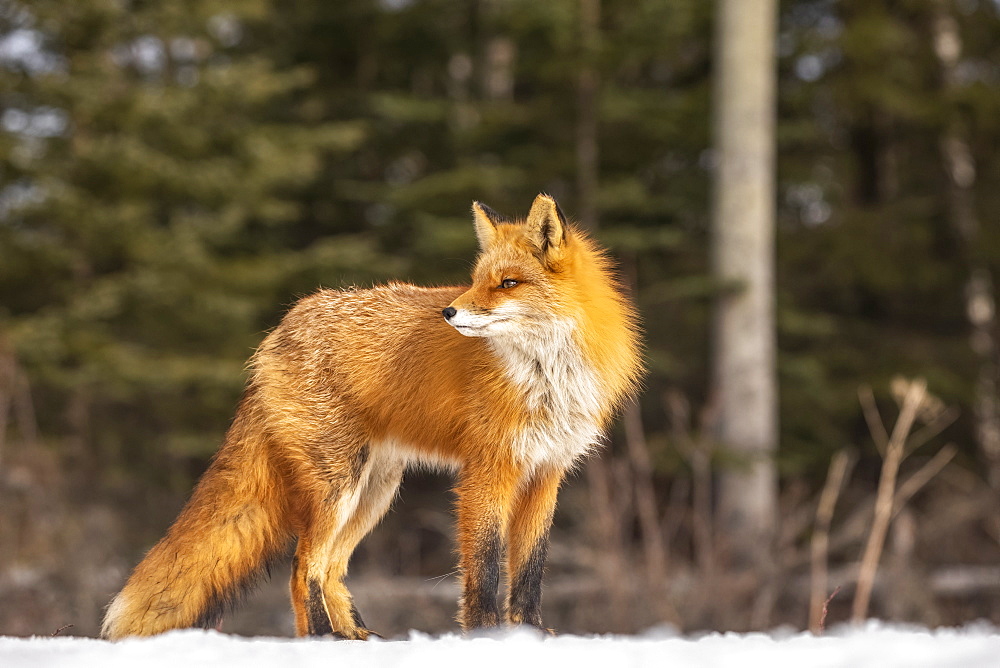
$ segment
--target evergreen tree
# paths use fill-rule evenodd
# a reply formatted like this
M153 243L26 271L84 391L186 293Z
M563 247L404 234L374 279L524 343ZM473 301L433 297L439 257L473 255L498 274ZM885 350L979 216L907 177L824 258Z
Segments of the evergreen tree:
M288 296L288 289L347 272L366 276L370 243L348 238L297 245L295 228L302 215L299 193L311 184L324 155L354 149L363 131L354 124L301 124L282 111L295 92L314 82L309 67L278 67L243 45L247 27L266 17L264 4L228 2L136 3L38 1L28 4L4 2L5 40L31 42L23 55L8 55L0 72L4 113L0 234L0 320L34 382L48 434L65 440L90 470L112 471L119 461L148 466L146 475L157 475L165 452L175 461L212 452L242 385L241 366Z

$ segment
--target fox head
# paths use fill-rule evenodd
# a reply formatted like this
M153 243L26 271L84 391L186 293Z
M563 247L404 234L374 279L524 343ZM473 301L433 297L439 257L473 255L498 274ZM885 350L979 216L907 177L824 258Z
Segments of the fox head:
M566 302L563 295L573 243L579 243L555 200L548 195L540 194L535 199L526 219L519 221L507 219L479 202L472 204L474 224L481 251L472 275L473 286L442 311L445 320L463 334L472 337L491 337L515 332L526 333L535 328L542 328L562 316Z

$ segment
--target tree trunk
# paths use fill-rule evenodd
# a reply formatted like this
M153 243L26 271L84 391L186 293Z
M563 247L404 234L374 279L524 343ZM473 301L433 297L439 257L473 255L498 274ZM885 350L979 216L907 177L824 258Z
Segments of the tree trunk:
M713 208L712 269L723 290L716 303L713 345L713 381L719 404L716 436L731 465L719 475L718 536L733 566L763 565L767 560L776 525L777 481L774 458L777 442L777 386L775 364L774 283L775 43L777 8L775 0L719 0L716 30L714 126L717 161Z
M578 71L576 145L578 216L579 221L584 228L593 231L598 225L597 199L598 177L598 117L597 113L599 78L596 62L599 38L600 0L579 0L580 66Z
M951 224L964 249L968 271L964 296L967 316L970 326L970 344L979 364L975 388L976 434L979 448L987 464L987 477L993 490L1000 490L1000 398L998 394L998 356L996 305L993 277L987 264L980 255L980 225L975 208L974 195L976 168L970 145L955 114L949 111L947 124L941 143L941 154L949 179L948 201ZM935 13L933 27L935 49L941 68L944 92L949 96L958 85L956 71L962 51L962 41L959 26L943 1L934 4Z

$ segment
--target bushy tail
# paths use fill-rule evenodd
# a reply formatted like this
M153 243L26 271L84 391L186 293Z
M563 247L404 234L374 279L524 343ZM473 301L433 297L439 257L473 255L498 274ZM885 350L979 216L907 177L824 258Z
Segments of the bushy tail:
M172 629L194 626L210 627L215 625L222 613L287 545L288 537L283 520L281 486L270 465L252 395L249 391L242 402L222 448L198 484L192 496L164 538L153 547L133 572L125 586L109 605L102 628L102 636L113 640L128 636L158 634Z

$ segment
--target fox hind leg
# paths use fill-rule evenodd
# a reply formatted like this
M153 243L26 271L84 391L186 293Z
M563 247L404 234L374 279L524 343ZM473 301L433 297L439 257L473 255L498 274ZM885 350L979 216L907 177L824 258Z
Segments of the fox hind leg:
M395 497L402 478L405 466L401 460L375 458L363 490L353 513L343 528L332 550L330 561L333 568L329 574L328 583L339 587L343 592L346 602L341 611L343 615L349 614L354 629L365 638L372 632L368 630L347 589L342 582L346 575L350 558L359 543L385 515Z
M355 483L342 488L336 498L324 502L316 511L316 520L300 538L293 562L291 593L296 622L296 635L330 635L350 639L366 639L372 632L366 628L349 592L343 582L350 557L357 545L382 517L390 506L401 480L404 466L401 461L380 457L369 457Z
M319 578L311 576L308 565L315 563L312 546L306 537L300 537L292 563L292 573L290 586L292 604L295 615L296 635L300 636L311 635L320 636L334 634L333 625Z
M349 639L366 639L369 633L360 619L349 593L340 581L329 576L323 559L304 542L300 542L294 558L291 588L296 619L296 633L300 636L333 636Z

